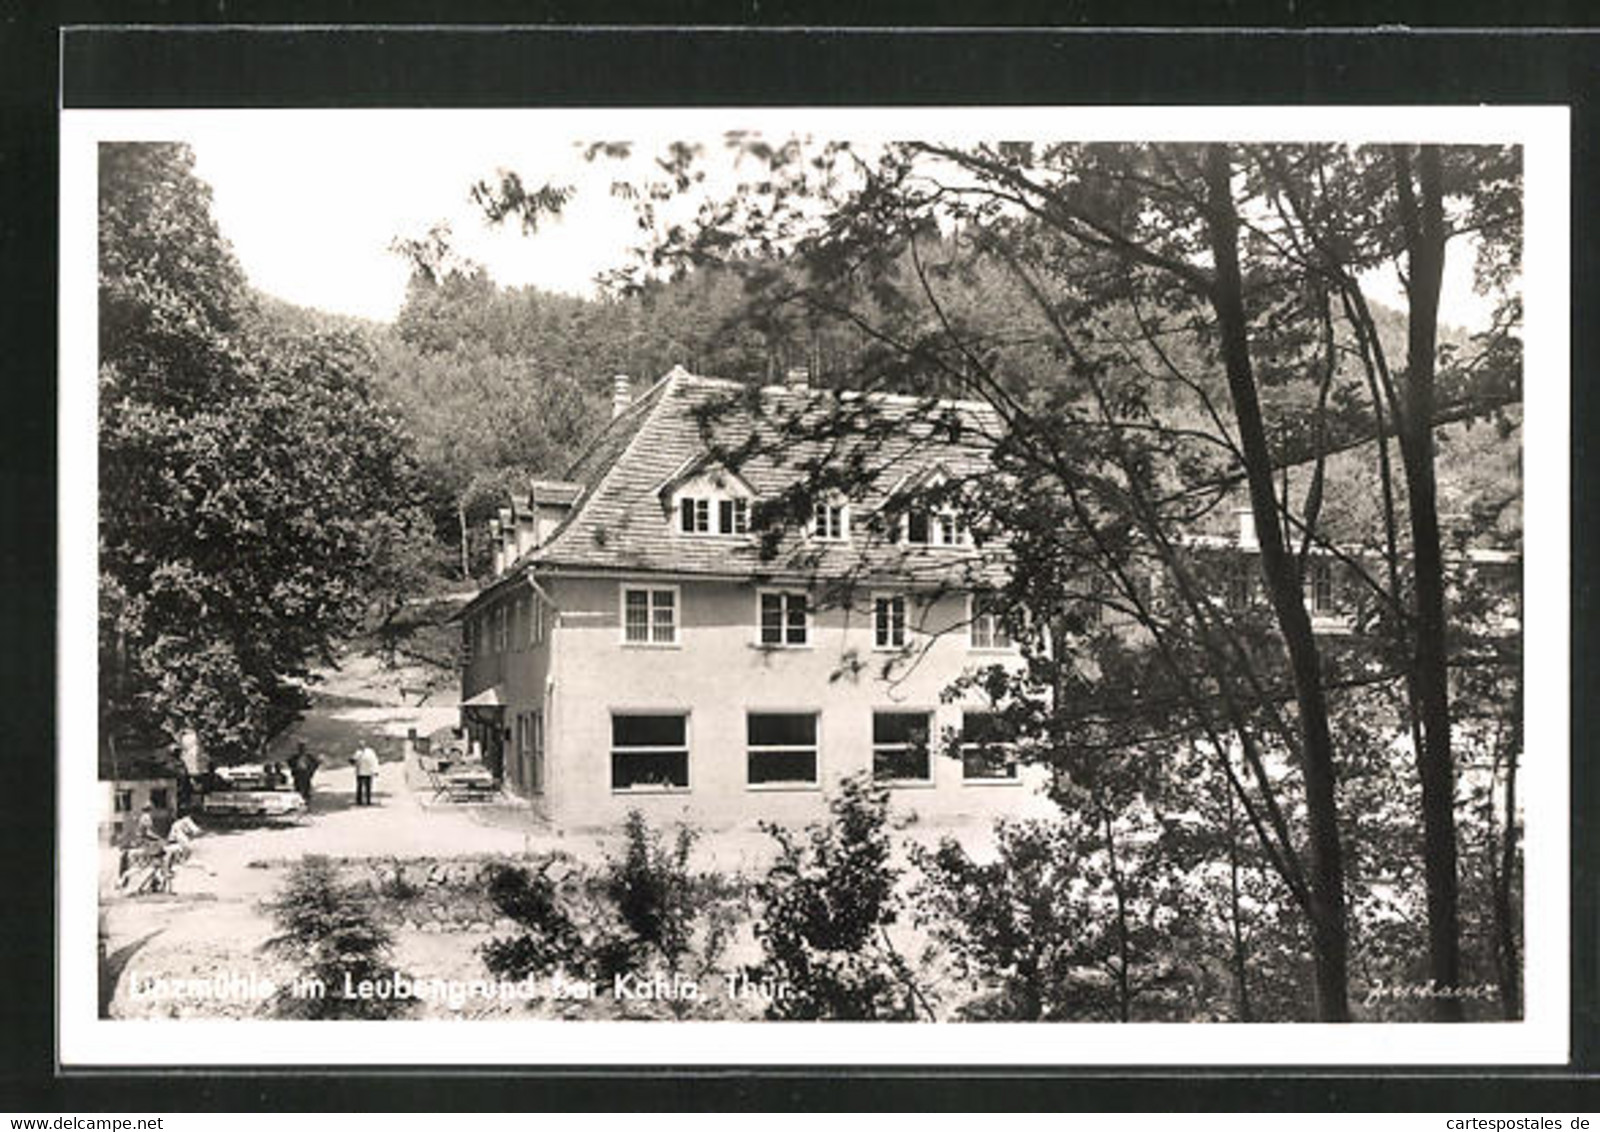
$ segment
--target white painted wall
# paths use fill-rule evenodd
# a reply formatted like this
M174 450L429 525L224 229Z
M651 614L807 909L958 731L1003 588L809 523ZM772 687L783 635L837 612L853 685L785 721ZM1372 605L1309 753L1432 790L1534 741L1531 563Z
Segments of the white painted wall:
M997 654L969 651L964 598L948 597L928 612L922 627L931 635L949 629L903 679L890 683L878 674L886 654L873 651L870 610L815 610L809 648L770 649L758 645L757 588L753 583L678 581L680 621L677 646L635 646L622 642L621 585L618 580L560 578L542 582L564 612L553 641L555 684L552 725L548 727L549 803L556 823L575 828L615 826L635 807L654 821L690 820L713 828L767 821L807 821L824 813L826 790L842 776L871 769L872 712L876 708L925 709L935 714L935 733L960 725L961 705L941 703L941 693L964 669L993 663ZM685 711L689 714L690 788L680 792L613 792L609 778L612 711ZM751 787L746 781L746 712L751 710L819 712L819 788ZM1038 773L1024 770L1021 782L964 782L959 761L934 753L932 784L894 787L893 806L931 820L1016 813L1039 807ZM853 655L868 667L854 675L838 675Z

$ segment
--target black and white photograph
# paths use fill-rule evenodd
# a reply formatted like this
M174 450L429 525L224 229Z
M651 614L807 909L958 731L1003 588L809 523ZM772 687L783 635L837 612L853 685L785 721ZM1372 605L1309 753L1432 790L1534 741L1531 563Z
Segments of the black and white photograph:
M1567 117L1560 108L950 108L71 110L62 115L62 663L78 693L61 711L61 1024L64 1061L460 1061L525 1064L691 1060L1120 1063L1448 1063L1567 1059ZM396 1021L349 1042L342 1020Z

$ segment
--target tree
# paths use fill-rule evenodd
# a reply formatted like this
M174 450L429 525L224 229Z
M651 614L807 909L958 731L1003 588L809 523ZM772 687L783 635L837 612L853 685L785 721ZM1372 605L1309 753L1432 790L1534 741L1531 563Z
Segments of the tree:
M830 820L809 827L805 840L774 824L763 827L778 842L779 854L755 888L761 909L755 932L764 956L749 972L752 980L782 989L768 1002L768 1017L793 1020L909 1020L931 1011L887 933L901 911L895 888L900 871L892 866L886 830L887 790L861 778L848 778L830 801Z
M1420 715L1445 709L1445 738L1416 738L1432 909L1449 901L1448 699L1420 689L1450 665L1433 616L1408 618L1414 593L1437 588L1442 559L1425 552L1408 566L1418 540L1439 538L1437 509L1426 501L1404 512L1412 537L1403 543L1394 529L1412 494L1431 491L1426 447L1445 424L1501 413L1518 396L1513 322L1502 323L1442 389L1416 390L1405 424L1416 474L1393 484L1386 463L1387 442L1399 433L1393 398L1367 365L1383 338L1360 278L1389 255L1437 271L1438 220L1425 217L1446 198L1478 200L1484 225L1516 198L1515 176L1453 153L1439 159L1459 174L1417 189L1408 243L1393 238L1395 207L1348 192L1339 161L1366 168L1373 155L1346 147L1027 144L957 147L916 142L858 152L850 144L731 140L761 170L724 200L706 204L692 230L662 230L643 256L635 279L712 264L742 272L751 322L858 334L862 345L832 385L924 396L912 418L936 437L952 441L963 430L935 398L950 393L987 401L997 420L992 467L900 505L955 507L976 537L1003 540L1014 567L1001 599L1029 653L1025 678L992 680L994 701L1028 705L1009 712L1032 757L1059 769L1075 752L1196 743L1214 762L1268 863L1302 913L1316 963L1318 1015L1327 1021L1349 1017L1349 895L1340 794L1336 699L1361 688L1400 682L1414 689ZM1309 610L1313 570L1332 561L1348 574L1379 631L1362 648L1343 649L1320 637ZM886 435L865 398L766 424L766 452ZM757 509L759 520L793 525L824 490L868 494L862 479L886 468L856 466L854 484L801 462L795 492L781 506ZM1363 509L1342 498L1336 468L1376 455L1383 484L1378 530L1348 526ZM1256 544L1247 553L1203 548L1229 503L1243 500ZM1319 226L1338 218L1347 283L1306 253ZM649 203L692 177L693 147L678 145L662 161L662 184L637 193ZM1407 321L1418 382L1439 349L1425 310ZM1514 281L1514 231L1496 243L1491 275ZM1433 306L1436 325L1437 286L1413 279L1413 305ZM719 456L748 460L753 444L718 442ZM1388 577L1372 569L1366 547L1380 547ZM1371 715L1343 713L1350 726L1371 729ZM1392 175L1387 198L1405 199Z
M1399 446L1409 538L1409 595L1400 592L1394 497L1388 473L1386 441L1380 441L1392 595L1410 615L1390 620L1411 658L1406 707L1420 780L1428 902L1430 973L1440 986L1460 985L1459 889L1446 606L1447 581L1438 500L1434 438L1441 394L1469 383L1496 398L1514 399L1520 389L1520 357L1514 331L1520 307L1508 285L1520 260L1520 161L1514 149L1394 145L1344 152L1311 146L1294 167L1280 150L1259 161L1289 230L1292 258L1337 293L1357 337L1372 393L1371 411L1380 423L1387 419ZM1474 355L1440 354L1440 297L1448 242L1469 233L1479 241L1478 278L1481 288L1502 293L1501 310ZM1361 274L1390 263L1399 270L1408 303L1403 367L1391 365L1360 283ZM1460 1019L1460 1000L1442 997L1435 1006L1440 1020ZM1312 187L1337 186L1330 202Z
M193 155L181 144L103 144L100 179L101 701L105 734L153 741L192 726L214 757L224 761L250 757L304 709L311 664L329 659L340 637L393 607L406 585L421 516L410 441L391 408L372 395L373 355L359 336L344 331L312 332L281 325L258 305L209 212L209 189L193 175Z

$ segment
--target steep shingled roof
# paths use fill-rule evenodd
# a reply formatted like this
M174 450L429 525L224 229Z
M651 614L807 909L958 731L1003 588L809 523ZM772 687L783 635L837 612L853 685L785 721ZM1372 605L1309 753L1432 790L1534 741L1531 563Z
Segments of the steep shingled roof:
M690 374L679 367L660 380L613 421L563 478L583 485L583 495L569 518L541 545L511 567L752 576L866 574L903 579L951 574L987 556L973 550L892 545L867 536L864 517L884 505L892 488L939 470L964 475L987 468L999 421L986 405L962 402L931 402L907 397L841 395L831 391L783 386L754 391L737 383ZM852 495L852 539L846 544L813 543L797 532L780 542L776 556L763 560L756 537L682 534L659 493L662 484L703 460L709 448L730 448L753 436L758 440L750 457L740 462L736 473L762 499L772 499L805 478L810 467L853 457L873 471ZM854 415L863 423L858 431L834 437L786 438L780 421L837 419ZM933 434L930 414L959 424L959 438Z

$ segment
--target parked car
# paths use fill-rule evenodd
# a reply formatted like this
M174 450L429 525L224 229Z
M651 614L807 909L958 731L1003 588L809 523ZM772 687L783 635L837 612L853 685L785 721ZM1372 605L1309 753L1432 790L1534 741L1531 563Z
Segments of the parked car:
M293 817L305 811L305 800L289 781L288 775L274 764L249 763L216 768L212 772L200 802L200 811L209 815L274 818Z

